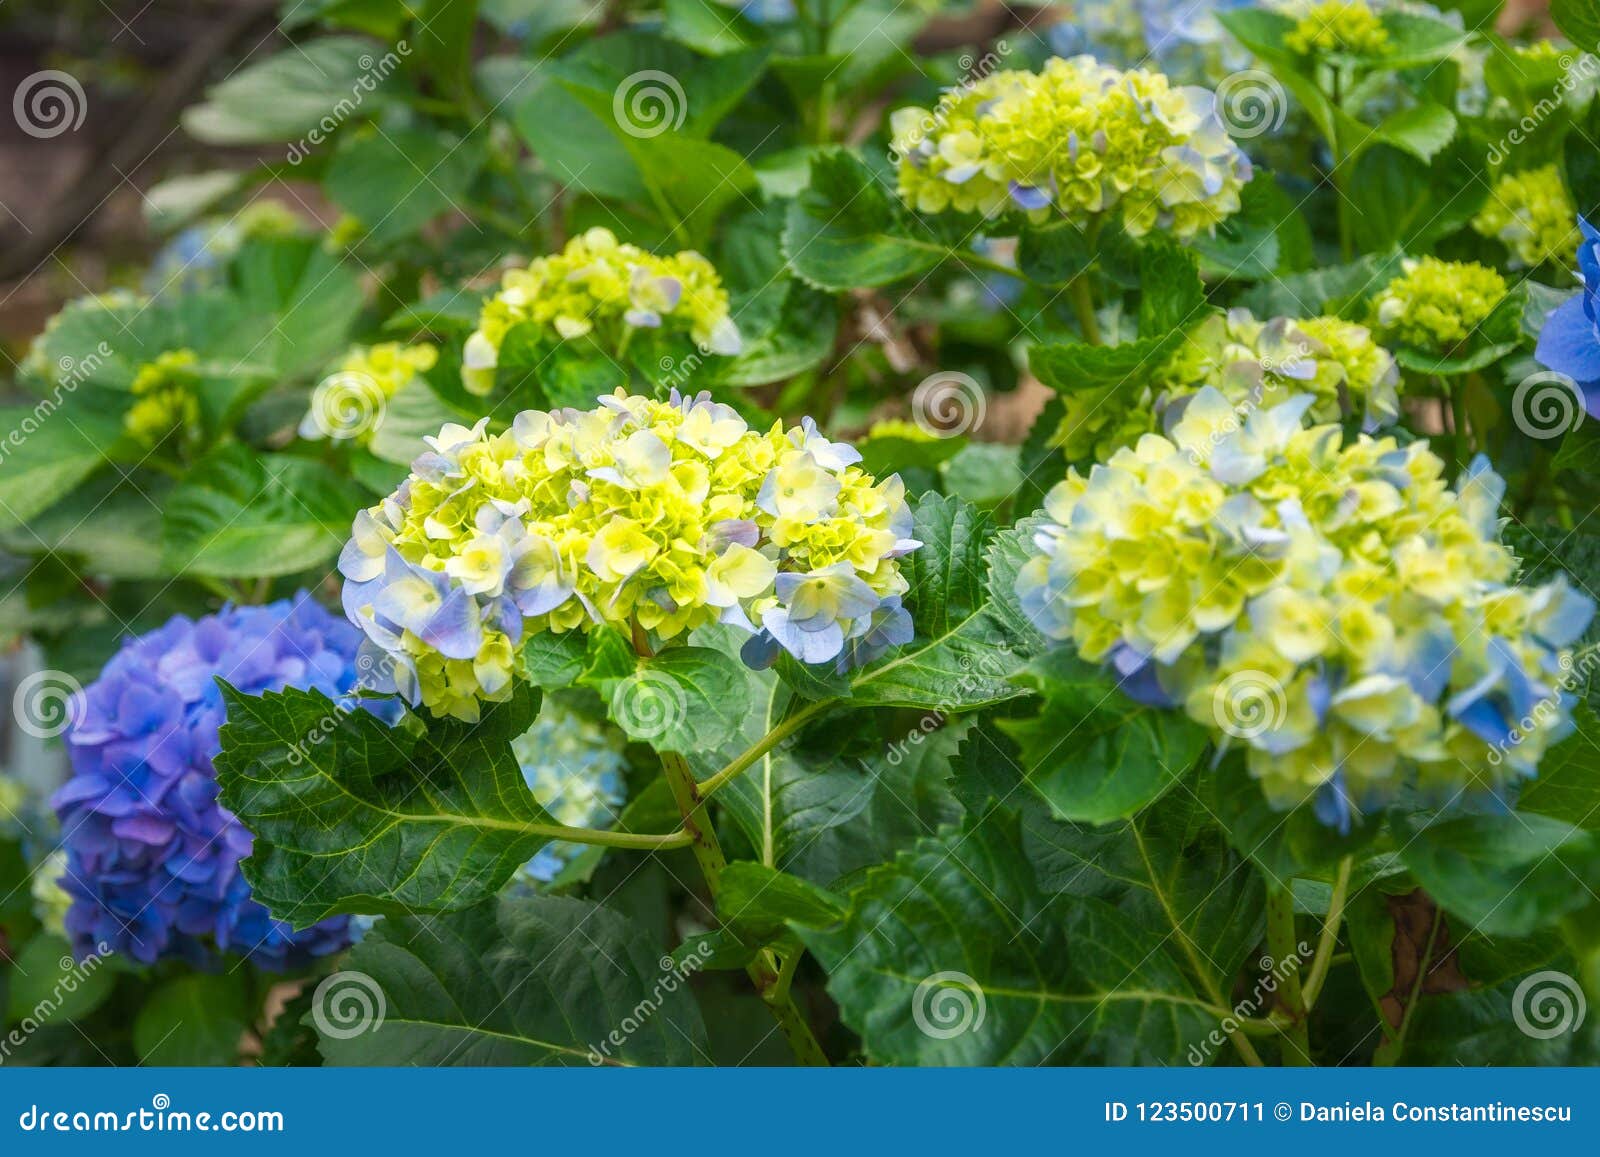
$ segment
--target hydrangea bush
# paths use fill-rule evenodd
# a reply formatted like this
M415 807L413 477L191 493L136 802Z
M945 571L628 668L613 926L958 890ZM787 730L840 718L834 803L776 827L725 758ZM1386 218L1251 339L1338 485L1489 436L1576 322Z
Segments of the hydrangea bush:
M150 270L64 305L20 357L0 448L0 561L8 570L7 627L45 667L16 686L19 725L71 759L64 782L0 773L0 942L13 995L69 958L113 962L64 1020L33 1035L28 1060L120 1063L427 1064L1527 1064L1600 1060L1597 1025L1518 1033L1530 976L1600 1000L1600 770L1594 700L1595 422L1600 419L1597 22L1556 5L1566 40L1505 37L1484 12L1362 0L1046 5L1002 29L938 4L632 4L623 20L460 4L439 25L382 0L304 15L290 49L249 59L184 117L188 133L253 170L180 176L150 192L160 244ZM313 115L306 60L340 92L391 45L423 43L330 130ZM388 1015L347 1026L331 993L355 975Z

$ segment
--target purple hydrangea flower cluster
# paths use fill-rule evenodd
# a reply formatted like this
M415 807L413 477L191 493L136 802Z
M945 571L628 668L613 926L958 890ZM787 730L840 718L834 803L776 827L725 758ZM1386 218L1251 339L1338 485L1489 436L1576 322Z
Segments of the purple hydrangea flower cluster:
M213 763L225 710L217 677L249 695L291 686L343 697L358 686L356 656L361 634L304 595L261 607L232 607L195 621L181 615L125 645L84 693L65 738L74 774L51 800L60 820L68 868L61 882L72 900L65 927L79 956L110 949L146 964L167 956L203 961L212 947L245 955L264 969L279 971L343 949L351 940L347 917L336 917L297 932L253 899L238 862L250 854L253 837L221 803Z

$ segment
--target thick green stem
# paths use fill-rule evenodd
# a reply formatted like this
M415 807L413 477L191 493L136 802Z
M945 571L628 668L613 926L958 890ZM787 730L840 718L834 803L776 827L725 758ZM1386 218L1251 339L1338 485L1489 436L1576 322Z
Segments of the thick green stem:
M1293 895L1289 886L1269 883L1267 891L1267 936L1269 951L1278 969L1284 972L1280 994L1291 1023L1285 1028L1283 1053L1285 1065L1311 1065L1309 1037L1305 1016L1306 1009L1298 965L1299 949L1296 934ZM1295 966L1287 969L1284 964L1293 961Z
M1068 287L1067 292L1085 341L1093 346L1102 344L1092 293L1086 274L1080 274L1072 280Z
M1308 1013L1315 1005L1333 960L1344 912L1353 865L1352 857L1347 856L1340 861L1333 887L1326 919L1313 962L1303 986L1303 1002Z
M664 752L660 755L664 775L683 820L683 827L714 904L720 889L720 882L726 859L704 809L704 794L685 758L678 753ZM791 1047L799 1063L808 1066L826 1066L829 1062L789 991L789 980L794 971L788 962L781 965L771 950L763 950L747 968L748 975Z

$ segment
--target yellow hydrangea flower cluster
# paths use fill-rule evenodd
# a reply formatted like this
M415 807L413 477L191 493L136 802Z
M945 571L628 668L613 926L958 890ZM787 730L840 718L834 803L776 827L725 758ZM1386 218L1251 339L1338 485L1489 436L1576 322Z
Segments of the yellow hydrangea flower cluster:
M162 352L154 361L140 366L129 388L136 400L124 417L124 427L134 439L146 446L154 446L174 431L195 427L200 419L198 358L194 351L186 349Z
M1499 238L1513 254L1513 266L1531 268L1550 260L1566 261L1579 243L1579 231L1576 225L1576 209L1556 164L1551 164L1529 171L1502 174L1493 185L1488 202L1472 223L1474 230L1483 236Z
M1251 163L1228 134L1216 112L1214 93L1201 87L1173 87L1163 74L1142 69L1120 70L1085 56L1049 59L1041 72L1001 71L945 93L934 111L902 107L891 118L900 194L918 212L970 211L994 218L1020 209L1040 221L1053 209L1081 226L1098 215L1117 211L1128 234L1140 237L1158 228L1183 240L1207 231L1240 208L1240 190L1251 179Z
M336 368L314 389L308 410L299 426L298 435L309 440L328 439L361 443L369 441L388 403L403 386L435 367L439 351L429 343L410 344L390 342L350 348Z
M1319 0L1299 15L1296 25L1285 37L1285 48L1298 55L1309 56L1332 53L1370 57L1383 55L1390 48L1389 36L1378 14L1363 0Z
M1076 392L1064 397L1064 414L1054 440L1070 460L1101 459L1176 420L1188 399L1207 386L1218 390L1242 416L1259 407L1276 405L1294 394L1309 393L1314 399L1310 417L1319 422L1336 422L1358 413L1369 431L1393 423L1399 414L1399 371L1391 354L1375 342L1369 328L1328 315L1301 320L1282 317L1260 322L1248 309L1236 308L1224 314L1212 314L1187 334L1182 346L1156 374L1136 405L1114 396L1118 390Z
M1047 496L1047 523L1017 581L1021 603L1046 635L1071 642L1085 660L1110 664L1125 692L1144 703L1182 708L1223 746L1246 744L1250 769L1275 807L1290 808L1313 796L1324 822L1346 827L1354 810L1381 806L1409 779L1426 790L1495 789L1534 770L1543 751L1571 729L1562 677L1594 607L1561 578L1535 589L1510 584L1517 562L1498 537L1503 483L1480 457L1452 492L1444 480L1445 464L1422 443L1362 435L1345 445L1339 426L1302 424L1316 400L1308 394L1250 414L1241 426L1231 401L1208 386L1190 403L1168 437L1148 434L1084 476L1074 471Z
M703 395L655 401L618 391L590 411L522 412L505 433L447 424L396 493L358 517L340 562L346 613L362 629L393 689L439 713L474 720L480 702L510 695L515 645L532 632L584 630L603 622L650 633L657 642L674 640L697 627L720 622L751 632L745 661L762 666L784 648L803 662L856 666L911 638L911 622L899 599L908 587L896 560L917 546L903 486L896 475L879 481L860 469L857 450L826 439L809 419L790 429L751 430L735 410Z
M500 291L483 305L476 331L468 338L463 355L463 383L470 392L483 396L492 391L501 343L512 326L533 321L557 340L569 340L593 333L612 351L620 350L626 334L634 329L670 328L684 331L706 352L730 356L740 353L743 341L729 311L729 298L712 263L694 250L662 258L620 241L608 229L596 227L569 241L560 253L535 259L527 268L506 271Z
M1418 349L1448 352L1464 342L1488 318L1509 290L1502 274L1479 263L1446 261L1432 257L1405 260L1402 274L1389 283L1377 296L1371 308L1375 326L1384 337Z

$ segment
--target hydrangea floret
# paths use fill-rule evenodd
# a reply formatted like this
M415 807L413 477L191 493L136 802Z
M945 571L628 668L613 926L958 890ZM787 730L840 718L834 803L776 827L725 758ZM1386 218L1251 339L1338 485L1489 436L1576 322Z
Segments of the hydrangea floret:
M178 615L159 628L126 643L83 694L65 738L74 774L51 798L60 821L67 868L59 881L72 899L64 927L80 957L105 945L144 964L169 956L203 961L211 947L241 954L267 969L281 970L348 945L347 919L338 916L297 932L253 899L238 863L251 852L252 836L219 801L213 758L220 749L218 730L226 715L217 677L248 694L297 686L343 697L356 686L359 633L303 595L266 606L229 608L196 621Z
M511 744L527 785L540 805L562 826L589 829L610 828L619 817L626 793L624 743L619 733L552 698L547 697L533 726ZM553 840L520 870L520 876L538 885L552 881L583 846Z
M1535 357L1546 367L1570 378L1579 392L1589 415L1600 418L1600 317L1596 308L1596 293L1600 291L1600 233L1581 217L1578 221L1580 236L1576 257L1583 288L1551 313L1540 330Z
M1055 438L1070 460L1103 459L1122 446L1132 445L1141 435L1167 428L1180 417L1185 403L1204 387L1216 389L1243 415L1256 408L1277 405L1295 394L1309 393L1314 399L1309 416L1320 422L1334 422L1358 415L1369 432L1393 423L1399 415L1399 371L1392 355L1375 341L1369 328L1330 315L1303 319L1277 317L1264 322L1242 307L1211 315L1187 333L1182 345L1153 377L1139 404L1129 405L1093 391L1072 393L1063 397L1064 413Z
M899 476L877 480L859 467L859 451L827 439L808 418L797 427L753 431L735 410L704 395L656 401L618 391L591 410L525 411L502 433L447 424L395 494L358 516L340 561L347 615L361 627L401 696L438 714L475 720L479 703L510 696L514 649L531 632L585 630L602 623L652 633L663 643L719 621L752 633L745 660L761 666L785 649L803 662L856 666L911 638L911 622L899 599L908 587L896 560L920 544L911 538L912 518Z
M1595 608L1561 577L1536 588L1513 584L1518 561L1500 540L1498 511L1505 486L1480 457L1451 491L1443 463L1424 443L1361 435L1345 444L1338 426L1302 424L1315 399L1308 394L1250 414L1241 426L1228 398L1208 387L1195 398L1169 436L1147 435L1082 476L1075 471L1049 493L1036 556L1019 573L1018 597L1041 630L1115 672L1125 693L1145 703L1180 708L1211 732L1220 751L1242 743L1250 769L1274 807L1289 808L1311 797L1323 822L1346 828L1355 812L1380 807L1408 783L1442 798L1464 789L1495 792L1534 772L1543 752L1573 727L1563 676Z
M1284 45L1287 50L1301 56L1332 54L1372 57L1384 55L1390 48L1389 36L1377 12L1363 0L1320 0L1297 14L1297 23L1285 36Z
M124 429L142 445L154 446L175 431L193 430L200 420L198 356L189 348L161 352L154 361L140 366L129 388L135 400L124 417Z
M309 440L329 439L359 443L368 442L387 404L401 388L433 368L439 355L435 346L424 342L412 344L390 342L350 348L334 370L315 387L308 409L299 426L298 435Z
M690 249L665 258L620 241L608 229L596 227L569 241L560 253L535 259L527 268L505 271L500 290L483 305L477 328L468 338L463 353L463 383L468 391L482 396L492 391L502 341L513 326L532 321L554 340L569 340L593 334L609 352L619 351L631 330L654 329L683 332L706 352L733 357L741 351L742 339L729 311L729 298L714 267L704 256Z
M919 212L970 211L991 218L1020 211L1039 221L1057 213L1083 226L1105 214L1116 213L1129 235L1142 236L1158 228L1184 240L1206 231L1240 209L1240 191L1252 176L1251 164L1226 131L1217 114L1214 93L1201 87L1175 87L1160 73L1142 69L1120 70L1085 56L1049 59L1040 72L1001 71L945 93L934 111L903 107L891 117L900 195Z
M1579 241L1579 232L1575 222L1575 207L1557 166L1552 164L1523 172L1503 174L1493 185L1488 201L1472 223L1474 230L1483 236L1498 238L1511 250L1513 267L1532 268L1570 253Z
M1447 353L1464 343L1491 314L1509 291L1502 274L1477 262L1446 261L1433 257L1404 260L1401 275L1389 283L1375 298L1372 309L1374 324L1382 337L1408 347Z

